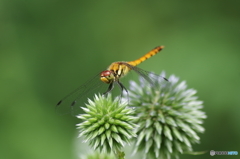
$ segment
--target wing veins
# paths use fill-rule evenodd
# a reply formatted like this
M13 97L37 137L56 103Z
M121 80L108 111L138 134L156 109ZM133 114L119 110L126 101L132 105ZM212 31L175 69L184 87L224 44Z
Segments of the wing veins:
M78 99L79 99L83 96L79 96L82 94L85 95L89 93L90 90L93 90L91 89L95 87L97 88L96 86L100 85L103 82L101 81L100 80L100 78L99 80L99 82L92 82L97 79L95 78L99 78L99 75L101 74L99 73L91 79L86 82L82 85L80 86L70 93L57 103L57 106L62 105L62 104L68 102L66 101L69 97L74 96L72 101L70 101L71 103L77 100ZM69 105L71 105L70 103Z

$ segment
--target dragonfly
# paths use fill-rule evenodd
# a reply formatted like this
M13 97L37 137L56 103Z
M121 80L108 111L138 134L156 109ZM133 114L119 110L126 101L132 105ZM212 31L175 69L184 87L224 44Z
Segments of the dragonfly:
M153 84L153 80L151 75L154 73L147 71L146 71L136 66L153 56L160 52L164 47L165 46L158 46L153 49L141 57L133 61L125 62L123 61L113 62L106 70L99 73L91 79L86 82L71 93L69 94L57 103L56 108L68 108L70 107L72 111L78 100L79 101L80 100L89 93L97 89L103 85L104 84L108 84L108 88L107 89L103 94L104 96L113 90L115 84L117 84L121 90L121 97L123 91L129 92L128 91L124 85L120 82L120 79L128 74L131 70L135 72L151 84ZM160 77L167 81L169 80L167 78L157 75L154 76Z

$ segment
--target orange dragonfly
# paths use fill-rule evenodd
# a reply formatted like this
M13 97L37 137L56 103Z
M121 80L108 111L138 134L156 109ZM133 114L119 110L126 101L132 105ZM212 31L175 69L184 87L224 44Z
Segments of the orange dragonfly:
M114 87L114 84L116 84L120 87L121 91L121 93L124 91L128 92L126 88L124 86L120 81L121 78L127 74L132 70L137 73L146 80L150 83L153 84L153 80L151 79L151 75L155 75L159 78L160 77L167 81L169 81L164 77L160 76L136 67L138 65L149 58L155 55L159 52L165 47L163 46L158 46L149 52L138 59L133 61L125 62L122 61L118 62L114 62L106 69L108 70L103 71L95 76L95 77L85 83L57 103L57 110L59 107L64 108L69 108L69 106L72 110L73 108L76 104L76 102L82 98L90 92L97 89L98 88L104 83L109 84L108 89L102 94L104 95L112 91Z

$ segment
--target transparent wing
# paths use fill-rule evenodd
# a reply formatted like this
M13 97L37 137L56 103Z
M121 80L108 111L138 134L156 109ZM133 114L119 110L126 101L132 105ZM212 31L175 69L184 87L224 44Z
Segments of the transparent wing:
M168 80L168 79L160 75L158 75L152 72L146 71L142 69L135 66L133 66L127 63L122 63L138 74L147 81L153 86L155 85L156 81L161 80L169 81Z
M93 97L93 94L97 93L101 93L103 92L102 87L105 86L107 87L108 85L104 83L100 80L100 73L99 73L91 79L86 82L82 85L66 96L61 100L57 103L56 108L56 112L62 114L67 114L71 113L73 115L78 114L81 106L84 106L84 102L87 102L87 99Z

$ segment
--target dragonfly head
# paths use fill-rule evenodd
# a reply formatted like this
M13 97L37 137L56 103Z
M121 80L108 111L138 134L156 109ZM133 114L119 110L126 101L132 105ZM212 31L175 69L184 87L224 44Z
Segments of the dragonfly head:
M100 80L104 82L105 83L109 84L113 82L115 78L114 73L112 71L106 70L107 71L102 71L100 75Z

